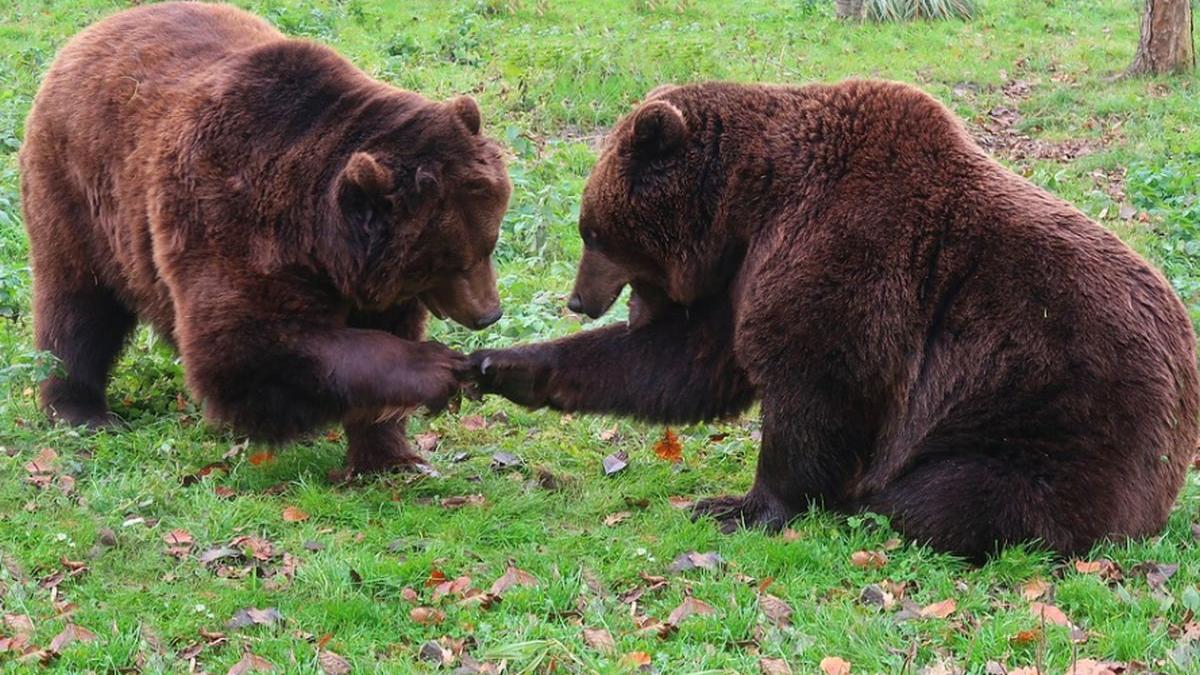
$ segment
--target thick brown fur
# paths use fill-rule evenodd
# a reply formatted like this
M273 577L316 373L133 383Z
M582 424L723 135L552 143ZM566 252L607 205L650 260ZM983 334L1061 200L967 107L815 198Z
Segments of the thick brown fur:
M778 528L815 503L844 512L880 511L912 539L979 561L1006 543L1038 541L1063 555L1085 551L1100 539L1151 535L1163 528L1197 442L1198 389L1193 331L1187 313L1163 277L1121 241L1072 207L990 160L944 107L915 88L890 82L852 81L831 86L779 87L715 83L661 88L615 127L586 186L579 225L591 265L578 276L572 306L604 312L622 278L633 283L631 321L550 342L473 355L482 386L527 405L682 422L728 416L762 399L763 436L756 480L748 495L701 501L697 513L715 516L726 530L741 524Z
M75 424L103 425L111 421L104 397L109 370L138 319L179 348L190 389L204 401L207 414L257 439L280 443L334 421L348 429L350 469L379 469L418 461L404 440L403 412L422 404L437 407L456 391L465 359L441 345L421 342L428 309L475 328L493 322L500 312L490 256L511 188L499 146L480 134L480 112L465 96L441 104L378 82L323 45L286 38L263 20L229 6L167 2L121 12L84 30L63 49L48 73L30 113L20 157L23 205L32 253L36 343L59 358L66 373L44 382L42 404L53 417Z

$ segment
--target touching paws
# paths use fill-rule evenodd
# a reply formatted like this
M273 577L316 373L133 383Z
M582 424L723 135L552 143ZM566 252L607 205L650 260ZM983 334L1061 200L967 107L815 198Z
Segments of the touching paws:
M514 402L532 409L543 407L549 403L551 381L553 373L553 367L535 350L517 348L494 350L480 350L470 355L470 371L481 392L500 395Z

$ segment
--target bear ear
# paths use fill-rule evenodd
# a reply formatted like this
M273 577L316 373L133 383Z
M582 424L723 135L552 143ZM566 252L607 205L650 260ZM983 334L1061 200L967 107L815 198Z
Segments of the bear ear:
M472 135L479 135L481 128L481 112L475 100L469 96L460 96L451 100L449 103L452 109L460 120L461 120Z
M633 128L633 147L636 154L646 157L660 157L679 148L687 138L689 132L684 117L679 109L666 100L654 100L647 103L634 113Z
M391 191L394 180L392 172L384 166L371 154L359 151L352 154L343 170L340 179L342 191L355 191L361 196L371 199L378 199L384 197Z

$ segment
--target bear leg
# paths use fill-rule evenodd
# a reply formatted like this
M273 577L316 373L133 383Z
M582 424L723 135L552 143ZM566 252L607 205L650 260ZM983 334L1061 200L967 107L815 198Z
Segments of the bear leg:
M407 417L400 416L367 422L346 422L344 426L347 438L347 456L345 474L353 476L404 470L431 471L420 455L409 446L407 439ZM424 335L427 312L417 300L411 300L381 312L362 312L353 314L348 321L350 326L382 330L408 340L421 340Z
M744 496L721 496L698 500L693 508L692 515L694 521L705 516L714 518L721 533L730 534L740 528L762 528L770 532L778 532L800 513L797 510L790 508L783 502L761 489L753 489Z
M406 418L359 424L347 424L345 427L348 445L346 475L362 475L404 470L426 471L428 468L421 456L410 448L406 436Z
M65 287L43 277L35 278L35 343L38 349L51 352L59 361L60 370L41 384L41 405L53 419L70 424L98 428L112 425L116 421L108 410L105 393L109 372L136 323L136 317L116 297L110 289L98 285L82 288Z
M1118 485L1096 490L1077 486L1063 495L1057 489L1051 466L1036 474L1026 473L1028 466L1001 458L965 453L930 457L863 502L861 508L889 516L894 527L910 539L959 556L979 565L1005 545L1034 541L1062 555L1084 553L1108 533L1119 533L1121 519L1106 500L1093 498L1097 494L1120 494Z

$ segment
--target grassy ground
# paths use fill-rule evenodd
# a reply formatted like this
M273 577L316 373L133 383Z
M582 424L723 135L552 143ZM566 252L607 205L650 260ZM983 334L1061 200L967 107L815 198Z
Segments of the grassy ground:
M0 636L47 649L70 623L88 631L45 659L64 671L226 671L250 652L286 671L342 671L339 655L361 671L432 669L432 660L506 665L509 671L621 672L646 661L660 672L753 672L782 658L797 673L848 660L854 673L1064 671L1081 659L1104 659L1169 673L1198 672L1200 554L1192 534L1200 490L1191 479L1166 532L1151 541L1098 548L1082 563L1057 563L1037 551L1015 548L980 569L895 540L884 521L813 513L782 537L750 532L721 537L710 523L691 523L674 501L748 487L756 454L756 419L679 429L683 461L672 465L651 451L662 429L605 419L528 413L501 402L466 403L460 412L415 422L441 478L384 478L349 488L331 485L324 476L343 461L336 433L270 454L206 426L184 390L179 361L147 331L139 333L118 368L109 397L130 430L89 436L49 426L35 407L35 379L50 366L31 347L25 237L20 223L15 155L29 102L57 47L77 29L121 6L104 0L8 0L0 13L0 316L0 385ZM1200 113L1196 79L1109 81L1133 56L1140 3L1134 0L983 0L975 22L845 26L832 19L832 3L801 0L545 0L304 2L264 0L242 2L288 32L325 41L382 79L441 98L466 91L478 96L488 129L511 147L516 191L498 252L507 318L482 334L435 325L434 335L462 349L566 334L581 325L563 310L579 245L574 224L580 190L604 128L656 83L713 78L793 82L871 75L915 82L957 110L1005 162L1099 218L1162 267L1199 317ZM487 593L511 565L537 580L462 602L456 593L434 600L440 573ZM719 552L720 569L672 570L672 560L689 552ZM255 617L269 625L225 626L247 606L279 612ZM705 604L672 630L668 617L688 596ZM606 478L601 460L618 450L628 453L628 468ZM37 654L24 660L0 652L0 669L37 669ZM202 467L219 461L226 467L195 480ZM859 551L886 552L863 564ZM1050 605L1042 621L1030 603ZM607 629L612 649L592 632Z

